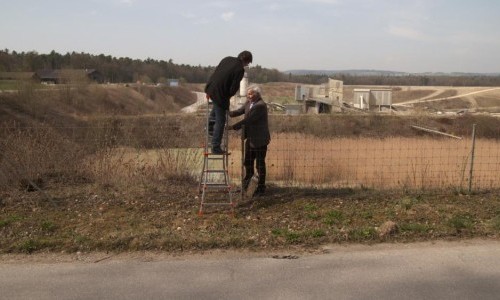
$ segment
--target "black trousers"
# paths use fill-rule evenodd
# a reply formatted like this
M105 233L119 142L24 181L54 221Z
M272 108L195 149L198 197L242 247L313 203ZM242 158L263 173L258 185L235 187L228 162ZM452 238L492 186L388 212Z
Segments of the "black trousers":
M244 165L246 173L243 182L245 190L246 189L254 173L255 166L259 175L258 186L258 190L263 192L265 190L266 170L266 165L265 160L267 152L267 146L257 147L255 148L250 146L250 142L247 140L245 143L245 150Z

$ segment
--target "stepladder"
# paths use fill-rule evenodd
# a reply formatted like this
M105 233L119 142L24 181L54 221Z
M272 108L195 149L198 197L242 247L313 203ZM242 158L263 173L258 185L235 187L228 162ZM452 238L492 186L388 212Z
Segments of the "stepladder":
M229 139L228 132L226 128L229 117L228 111L225 112L225 123L222 128L223 132L220 147L223 153L215 153L212 151L213 145L213 138L215 125L215 118L212 112L213 104L211 100L207 100L206 119L204 134L203 153L203 164L200 176L198 191L200 200L200 205L198 215L202 216L208 207L223 207L230 208L229 213L234 214L235 203L233 202L232 187L228 168L229 164L229 154L228 143Z

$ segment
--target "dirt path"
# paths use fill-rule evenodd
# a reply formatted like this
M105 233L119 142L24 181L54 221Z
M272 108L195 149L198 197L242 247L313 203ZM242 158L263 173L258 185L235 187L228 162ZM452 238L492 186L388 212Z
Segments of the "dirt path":
M193 113L197 111L200 106L206 103L206 98L205 93L199 92L192 92L196 94L197 100L194 104L188 106L181 109L181 112L186 113Z
M428 99L429 97L435 95L433 94L432 94L420 99L401 102L393 104L393 106L404 106L410 104L429 102L433 102L453 99L466 97L481 93L483 93L493 91L500 90L500 87L495 87L497 88L492 88L476 91L471 92L463 94L447 97L432 99Z

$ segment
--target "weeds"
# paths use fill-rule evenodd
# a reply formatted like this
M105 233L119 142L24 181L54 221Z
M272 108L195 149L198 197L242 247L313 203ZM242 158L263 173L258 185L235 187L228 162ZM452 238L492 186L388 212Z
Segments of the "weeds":
M474 223L474 219L472 215L468 214L454 214L449 220L448 222L449 226L456 230L459 233L466 229L470 229L473 227Z
M426 233L432 229L433 228L426 224L414 223L401 223L403 224L399 224L399 229L401 232L405 232L412 233L422 234Z
M355 241L360 241L373 240L377 237L377 233L374 227L361 227L361 228L357 228L350 230L349 234L351 239Z
M342 212L337 210L334 210L327 212L324 218L323 219L323 223L327 225L337 225L341 224L344 220L344 216Z
M498 215L494 217L492 221L493 221L493 228L498 231L500 231L500 215Z
M317 238L326 236L326 232L324 230L320 229L316 229L312 231L311 234L312 237Z
M42 230L46 231L47 232L54 232L56 229L56 225L51 221L46 220L42 222L41 225Z
M15 215L10 215L12 216L7 216L6 218L2 219L0 219L0 228L8 226L13 223L19 221L23 219L19 216Z

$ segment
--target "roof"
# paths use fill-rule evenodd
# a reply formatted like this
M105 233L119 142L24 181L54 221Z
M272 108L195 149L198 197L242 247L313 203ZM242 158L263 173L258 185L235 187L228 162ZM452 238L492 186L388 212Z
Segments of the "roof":
M98 71L94 69L59 69L55 70L47 69L42 69L44 70L39 70L35 73L39 76L40 79L51 80L55 80L63 78L83 78L88 76L94 73L98 73Z
M0 79L9 80L24 80L33 78L35 74L35 72L0 72Z

